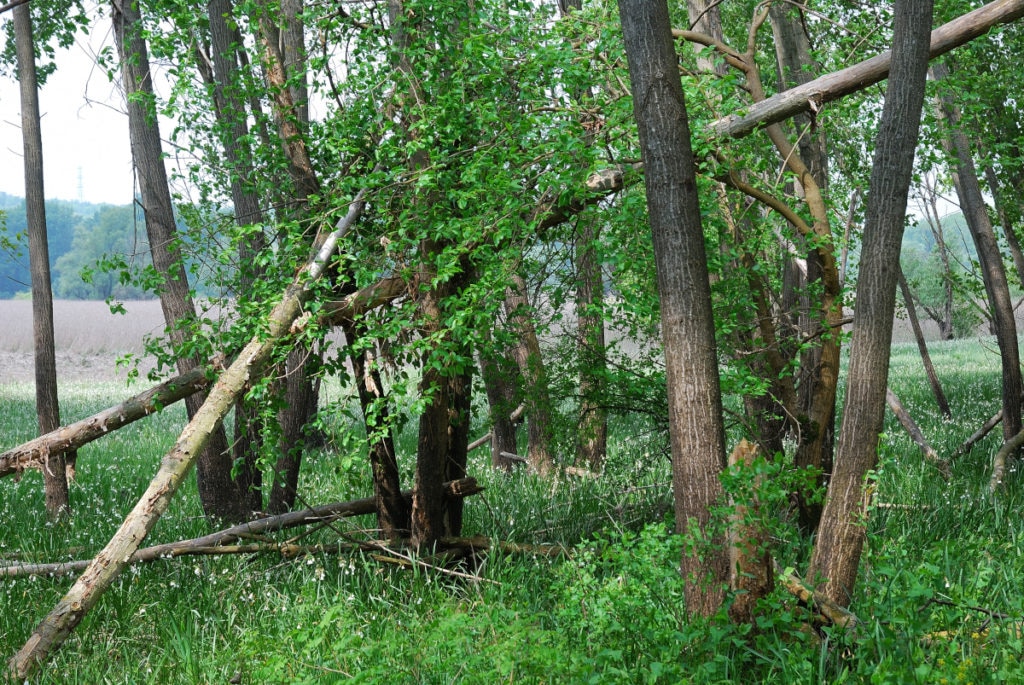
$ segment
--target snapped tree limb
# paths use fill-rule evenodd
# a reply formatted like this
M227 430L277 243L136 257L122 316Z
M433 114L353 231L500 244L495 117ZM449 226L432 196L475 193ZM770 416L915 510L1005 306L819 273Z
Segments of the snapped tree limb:
M823 76L752 105L743 113L730 115L712 122L707 129L712 136L742 138L762 126L783 121L793 116L863 89L888 77L891 61L891 52L887 51L850 67ZM957 18L931 32L930 59L934 59L986 33L995 26L1013 21L1024 15L1024 0L996 0ZM737 59L735 51L716 46L731 63ZM683 32L676 32L678 37L688 38Z
M75 423L60 428L0 454L0 477L20 473L27 468L43 468L49 455L76 449L106 434L153 413L207 387L211 382L206 368L197 368L138 394L118 405L107 409Z

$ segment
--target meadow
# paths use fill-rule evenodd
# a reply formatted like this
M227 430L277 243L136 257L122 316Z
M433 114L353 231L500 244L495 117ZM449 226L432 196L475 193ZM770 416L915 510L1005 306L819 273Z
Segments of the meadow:
M570 554L560 557L492 552L455 575L440 570L383 563L375 554L348 551L338 542L372 537L373 517L343 519L314 532L296 528L277 537L326 545L326 551L288 559L273 555L179 557L134 567L123 575L34 681L40 683L448 683L1013 682L1023 678L1024 614L1020 477L1012 473L1005 490L992 497L986 490L989 462L999 439L993 434L952 465L952 479L944 481L890 416L881 450L874 500L867 511L870 535L853 610L863 622L855 634L814 625L808 612L780 588L763 603L756 626L733 627L725 617L698 621L684 616L677 565L682 543L672 532L668 466L658 437L642 419L617 418L605 476L544 482L522 473L506 475L490 471L485 450L473 452L470 471L488 489L466 502L466 532L514 542L563 544ZM46 524L39 474L0 481L0 558L9 563L88 558L106 542L143 489L183 424L183 409L177 405L81 449L71 496L75 515L64 524ZM932 353L956 419L944 423L930 397L913 344L894 347L891 384L939 454L948 455L998 408L998 363L994 341L982 339L932 344ZM307 456L301 486L303 500L316 504L370 495L369 468L351 449L359 427L342 410L332 416L328 446ZM11 656L72 581L68 576L0 579L0 651ZM0 446L8 448L32 436L34 425L31 386L24 383L0 384ZM193 537L208 531L190 481L147 541L152 544ZM81 418L126 396L124 381L66 383L62 388L65 417ZM805 568L810 544L795 533L784 500L766 514L773 519L773 551L783 567ZM416 438L404 434L399 445L407 470ZM328 386L325 400L344 407L348 399L340 388Z

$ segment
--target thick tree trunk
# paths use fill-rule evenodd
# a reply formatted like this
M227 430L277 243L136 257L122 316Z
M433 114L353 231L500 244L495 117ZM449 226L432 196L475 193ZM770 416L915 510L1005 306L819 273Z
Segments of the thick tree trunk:
M947 93L941 96L939 102L940 114L947 127L944 146L953 159L955 169L952 175L959 201L978 253L1002 365L1002 381L1003 431L1004 439L1008 440L1020 432L1022 426L1021 409L1022 380L1016 323L1002 256L982 194L968 139L960 125L960 115L951 95ZM940 82L949 74L945 64L938 63L932 68L935 79Z
M883 428L899 256L926 80L928 56L928 33L932 18L932 0L897 0L895 4L892 72L886 92L869 187L845 405L833 472L807 578L823 578L822 593L843 607L850 603L866 532L862 511L865 477L877 462L878 437Z
M673 44L666 0L618 0L633 94L644 94L634 98L634 115L638 124L661 307L662 331L666 365L676 522L679 533L710 542L709 547L682 553L681 568L686 584L685 600L688 611L709 617L720 608L730 573L723 537L711 519L711 507L723 495L719 477L725 465L724 433L709 282L687 113Z
M195 311L179 247L174 215L163 158L159 128L153 103L154 98L146 43L140 34L141 18L134 0L112 0L115 40L118 47L127 102L132 152L140 188L146 228L154 267L162 278L159 294L165 321L172 345L177 349L186 340L189 328L195 319ZM232 461L223 427L219 422L197 461L197 478L201 502L207 516L231 521L243 520L249 513L248 503L232 479ZM179 357L177 363L179 373L184 374L199 366L199 360L191 357ZM186 399L187 414L192 417L203 403L203 397L193 395Z
M25 4L13 9L17 67L21 98L27 230L28 234L32 300L36 407L39 434L44 435L59 428L60 420L54 338L53 308L45 207L42 146L33 31L30 6ZM67 467L73 468L75 454L49 454L42 467L47 515L53 521L69 510Z
M197 368L181 376L176 377L131 398L114 407L110 408L70 425L62 427L0 454L0 478L18 473L27 468L43 468L48 459L51 464L54 456L74 450L113 431L162 409L194 393L204 390L212 383L207 376L207 368Z

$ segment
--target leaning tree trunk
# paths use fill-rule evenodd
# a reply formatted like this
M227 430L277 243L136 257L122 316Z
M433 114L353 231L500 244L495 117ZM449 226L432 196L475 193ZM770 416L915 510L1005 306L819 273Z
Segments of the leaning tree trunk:
M1020 432L1022 424L1021 411L1022 378L1015 318L1002 256L982 194L968 139L960 125L960 116L951 94L941 95L939 102L940 114L948 128L943 143L955 166L953 178L955 188L977 251L990 308L1002 365L1002 384L1003 430L1004 440L1008 440ZM940 82L948 76L948 68L943 64L937 64L932 68L935 79Z
M130 0L112 0L112 14L115 38L118 48L127 100L131 146L141 193L141 203L154 267L161 277L159 296L171 344L178 350L185 340L196 317L182 258L164 163L160 133L156 115L147 46L141 34L141 17L137 6ZM218 424L197 463L197 479L202 505L207 516L232 521L244 520L249 514L248 503L232 479L232 462L223 426ZM180 356L177 361L179 374L185 374L200 365L198 358ZM194 416L204 400L200 394L185 399L189 417Z
M941 412L946 420L952 419L952 414L931 358L916 311L916 307L902 268L898 266L897 277L899 286L908 315L911 326L933 395Z
M926 82L929 28L932 20L932 0L897 0L895 4L892 68L886 92L869 187L845 405L833 472L807 578L823 578L822 590L827 597L844 607L850 604L866 532L863 509L865 478L877 461L878 439L883 427L900 249Z
M45 207L42 146L31 8L23 3L13 10L18 78L20 87L25 181L26 215L28 229L32 300L36 406L39 435L46 435L60 426L60 419L55 354L53 308ZM70 508L66 468L74 464L74 453L56 452L48 455L42 470L44 483L46 515L53 521Z
M666 0L618 0L632 92L645 95L634 99L634 114L639 130L657 275L666 366L676 522L677 531L695 540L710 540L710 546L684 550L681 561L687 611L710 617L720 608L730 573L723 537L711 520L711 509L723 493L719 477L725 465L724 431L709 280L687 114L672 37Z

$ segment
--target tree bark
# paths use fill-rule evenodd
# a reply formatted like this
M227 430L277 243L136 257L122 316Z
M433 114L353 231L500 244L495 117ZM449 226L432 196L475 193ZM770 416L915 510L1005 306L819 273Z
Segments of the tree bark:
M204 390L212 383L207 376L207 368L197 368L181 376L176 377L131 398L114 407L105 410L75 423L57 429L0 454L0 478L19 473L28 468L42 468L57 455L74 450L111 432L162 409L194 393Z
M845 608L850 603L866 532L861 510L866 474L876 465L878 438L883 428L898 265L909 189L923 103L928 59L928 33L932 20L932 0L896 0L894 14L892 72L886 92L869 187L845 406L833 471L813 553L808 577L824 579L820 589L827 597Z
M527 457L530 469L544 478L556 469L552 453L553 431L552 409L548 384L548 378L527 295L525 281L519 274L513 274L505 295L505 307L507 315L519 343L512 349L523 380L523 390L526 406L528 450Z
M580 401L576 451L576 463L597 471L601 470L607 451L607 413L602 403L605 390L604 375L606 371L605 351L606 341L604 322L604 286L598 253L599 229L595 218L585 218L577 228L579 234L575 242L577 336L580 361L579 387Z
M515 395L515 384L511 377L518 372L513 363L500 355L481 351L480 356L481 374L488 403L491 426L491 464L493 468L511 472L517 463L503 455L508 454L515 454L517 449L517 438L516 423L510 416L517 403Z
M951 411L929 353L927 345L917 316L915 304L904 274L902 267L898 267L897 275L898 283L904 302L919 351L933 395L941 412L946 420L952 419Z
M951 95L947 93L939 97L940 116L947 127L943 145L953 158L953 180L963 213L977 250L1000 354L1002 369L1003 440L1008 440L1020 432L1022 425L1021 411L1022 381L1016 323L1002 256L982 194L968 139L961 127L959 112ZM949 75L945 64L937 63L933 68L934 78L940 82Z
M688 119L672 37L666 0L618 0L644 168L648 208L655 255L666 365L676 522L677 531L694 539L710 541L709 547L682 553L681 568L686 584L686 610L710 617L720 608L729 576L728 558L722 534L711 519L711 507L723 495L719 477L725 465L724 433L709 282Z
M17 70L21 98L27 231L29 240L33 327L36 412L39 434L44 435L59 428L60 420L54 338L53 307L45 206L42 145L31 7L26 4L13 9ZM42 466L47 517L55 521L70 509L66 468L73 467L76 455L59 452L46 457Z
M182 259L164 162L159 128L153 103L154 97L146 43L140 33L141 17L135 0L112 0L114 32L121 62L123 80L126 93L132 152L139 184L147 234L154 267L162 279L159 295L170 341L176 351L185 342L195 318L195 309ZM232 521L244 520L249 513L248 503L231 478L232 462L223 426L218 423L198 460L197 477L201 502L207 517ZM199 359L180 355L176 361L179 374L186 374L200 365ZM192 395L185 400L188 416L193 417L203 402L203 396Z
M751 106L742 114L733 114L708 124L707 130L714 136L739 138L750 134L758 127L782 121L800 112L820 108L823 104L861 90L888 77L892 61L892 53L888 51L853 66L818 78L801 87L784 92ZM1024 17L1024 0L997 0L962 16L934 30L931 34L929 58L933 59L986 33L994 27Z

